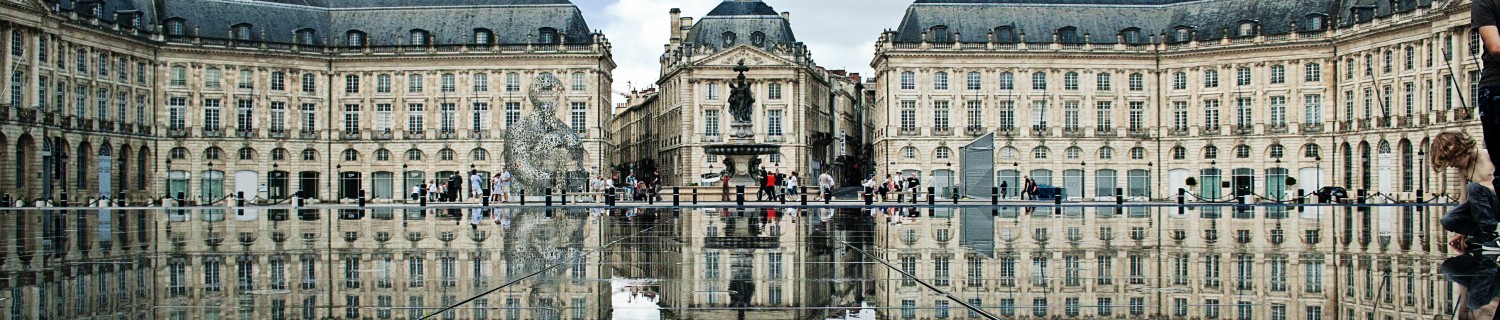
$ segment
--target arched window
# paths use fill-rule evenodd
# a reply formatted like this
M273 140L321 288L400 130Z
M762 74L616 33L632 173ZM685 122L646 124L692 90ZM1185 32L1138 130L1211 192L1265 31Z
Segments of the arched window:
M486 149L481 148L477 148L471 151L471 159L475 161L486 161L488 158L488 153Z
M1251 148L1246 145L1240 145L1235 147L1235 154L1236 158L1245 159L1250 158L1251 154Z
M1065 149L1065 157L1068 159L1079 159L1081 155L1081 148L1074 146Z
M931 36L932 42L939 43L947 43L952 41L947 27L942 25L934 26L929 30Z
M237 24L231 27L231 37L236 40L248 41L253 40L253 25L246 23L240 23L242 24Z
M1098 151L1098 158L1102 160L1108 160L1113 158L1113 148L1105 146L1107 147L1101 147Z
M346 45L350 47L361 47L366 45L367 39L366 35L364 32L356 30L353 30L346 32Z
M406 159L410 161L418 161L422 160L423 156L423 152L418 149L410 149L406 151Z
M1316 144L1310 144L1312 143L1304 145L1304 152L1303 157L1308 158L1321 158L1320 146Z
M1250 37L1256 35L1257 23L1253 21L1247 21L1242 21L1239 23L1239 27L1237 35L1239 37Z
M1268 152L1269 156L1273 159L1279 159L1283 157L1285 151L1283 146L1279 144L1273 144L1268 148Z
M1174 160L1186 160L1186 148L1179 146L1175 146L1171 151L1173 161Z
M280 148L274 148L271 153L273 161L282 161L286 160L288 154L286 149Z
M431 44L431 35L428 31L420 29L412 29L409 33L409 44L415 46L423 46Z
M474 30L474 36L473 43L480 45L487 45L492 43L494 38L493 32L488 29L480 28Z
M305 149L301 152L302 161L317 161L317 154L316 150L309 148Z
M538 34L539 34L537 43L541 44L557 44L558 40L558 32L555 28L545 27L539 29Z
M1133 28L1128 28L1121 31L1122 40L1127 44L1144 44L1147 42L1145 38L1142 34L1140 29L1132 27Z
M1183 43L1192 41L1192 28L1184 26L1181 26L1174 28L1173 38L1174 42Z
M1002 159L1010 159L1015 158L1017 151L1014 147L1007 146L1000 149L1000 155Z
M1286 71L1284 65L1277 64L1270 67L1270 80L1269 80L1271 84L1281 84L1285 83L1285 77Z
M949 75L947 72L943 72L939 71L934 75L933 88L935 90L949 90Z
M721 35L721 39L723 47L727 48L736 44L737 40L737 35L732 32L725 32Z
M170 159L177 160L181 160L186 159L187 155L187 149L183 147L177 147L169 150L169 155Z
M344 161L359 161L359 154L357 150L351 149L347 149L342 152L342 154Z
M215 147L210 147L205 150L204 157L205 160L220 160L222 156L222 149Z
M389 161L391 156L391 152L387 149L382 148L376 150L375 153L376 161Z
M1033 90L1047 90L1047 75L1043 72L1034 72L1032 78Z
M1047 159L1050 150L1045 147L1036 147L1033 151L1033 157L1036 159Z
M307 28L302 29L298 29L295 33L297 39L297 43L303 45L313 45L317 44L317 37L315 29Z
M1130 150L1130 158L1133 160L1141 160L1145 159L1146 148L1140 147L1135 147Z
M951 158L951 149L947 147L939 147L935 149L935 157L938 159L947 159Z
M1252 78L1251 69L1247 67L1240 67L1236 69L1236 82L1238 86L1247 86L1251 84Z
M1069 26L1058 29L1057 33L1058 37L1058 42L1066 44L1075 44L1082 43L1083 41L1082 37L1079 35L1076 27Z
M1172 78L1172 88L1175 90L1182 90L1186 89L1187 85L1187 76L1185 72L1174 72Z
M753 45L758 46L763 46L765 43L766 36L763 32L757 31L752 33L751 37L751 41Z
M452 149L444 148L439 151L439 160L444 161L450 161L454 160L455 153Z
M916 148L911 146L906 146L901 149L902 158L907 159L915 159L917 152Z
M1014 79L1014 73L1007 71L1000 73L998 81L999 83L999 89L1004 90L1015 90Z
M184 19L180 18L170 18L165 21L165 31L166 35L171 36L186 36L186 24Z
M1064 90L1079 90L1079 74L1076 72L1066 72L1064 80Z
M1326 21L1327 16L1322 14L1310 14L1306 16L1306 22L1304 26L1305 30L1312 31L1316 31L1325 29Z
M915 82L915 73L910 71L903 71L900 75L900 85L902 90L915 90L916 85Z
M1218 147L1211 145L1204 147L1203 158L1206 159L1217 159L1218 151Z
M247 147L238 149L238 160L254 160L254 149Z
M1009 44L1012 43L1018 43L1020 40L1014 28L1010 26L1003 26L995 28L995 39L997 43Z

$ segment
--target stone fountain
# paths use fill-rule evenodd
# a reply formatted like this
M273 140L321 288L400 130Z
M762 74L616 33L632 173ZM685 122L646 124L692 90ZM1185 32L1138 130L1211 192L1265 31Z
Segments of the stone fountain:
M730 138L728 143L708 145L704 147L706 153L724 157L723 163L726 169L721 173L731 177L730 181L731 185L756 186L756 176L763 174L760 156L779 153L780 145L755 143L752 121L755 100L749 86L746 81L745 72L749 70L742 59L733 70L739 73L736 79L731 85L731 91L728 99L729 112L732 117L730 128Z

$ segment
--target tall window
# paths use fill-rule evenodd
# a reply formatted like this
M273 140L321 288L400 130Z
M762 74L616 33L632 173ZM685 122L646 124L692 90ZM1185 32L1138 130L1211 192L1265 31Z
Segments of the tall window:
M520 102L505 102L505 124L507 128L512 127L515 123L519 121L522 107Z
M1281 84L1285 83L1285 66L1279 64L1271 66L1270 71L1270 84Z
M344 93L359 93L360 80L358 75L346 75L345 78L346 81Z
M1218 71L1213 69L1209 69L1204 71L1204 88L1217 88L1219 85L1219 76Z
M970 100L966 102L966 122L969 128L981 128L983 125L983 102L980 100Z
M302 130L308 132L312 132L316 130L316 112L315 114L316 105L311 103L302 103L299 110L302 112Z
M704 119L705 127L705 135L710 136L719 136L720 110L714 109L709 109L705 111Z
M221 99L204 99L204 129L208 131L220 131L221 129L220 119Z
M1002 72L999 77L999 86L1001 90L1014 90L1014 74L1010 72Z
M1138 132L1144 130L1144 110L1145 102L1141 101L1130 101L1128 107L1128 122L1129 130Z
M490 129L490 110L489 103L485 102L473 102L471 110L471 117L473 124L471 130L478 131L486 131Z
M1254 123L1253 121L1252 98L1246 97L1236 98L1236 126L1243 130L1252 127Z
M168 125L170 130L183 130L186 128L185 123L187 115L186 112L187 98L179 97L171 97L168 104L169 114Z
M253 71L245 69L241 69L239 75L238 81L236 83L238 89L245 90L250 90L254 88L254 76Z
M316 76L311 73L302 73L302 79L301 84L303 93L316 93Z
M948 90L949 86L949 74L946 72L937 72L934 77L934 90Z
M1204 101L1204 126L1206 130L1218 130L1220 126L1220 101L1215 99L1214 99Z
M488 92L488 74L484 73L474 73L472 76L472 90L475 92Z
M1037 72L1032 74L1032 86L1033 90L1047 90L1047 77L1045 73L1041 72Z
M392 130L393 105L389 103L380 103L375 105L374 129L378 132L387 132Z
M408 104L407 118L407 131L419 133L425 130L424 122L425 105L418 103Z
M1286 126L1286 96L1274 96L1270 98L1270 125L1277 127L1282 127Z
M1144 75L1140 73L1132 73L1129 77L1129 91L1144 91Z
M505 90L507 92L519 92L521 84L520 75L517 73L506 73Z
M1309 125L1315 125L1321 122L1321 96L1317 94L1309 94L1304 96L1305 111L1304 122Z
M245 99L241 99L237 101L236 127L240 130L244 131L253 128L255 123L253 118L254 110L254 105L253 100Z
M1096 90L1101 91L1112 91L1111 77L1111 73L1100 73L1096 75Z
M440 75L440 92L456 92L456 76L451 73L445 73Z
M916 88L915 79L915 74L910 71L905 71L900 74L900 88L903 90L913 90Z
M782 85L777 82L772 82L767 84L767 95L770 100L778 100L782 99Z
M1236 71L1236 86L1246 86L1250 85L1252 81L1250 68L1246 67L1239 67Z
M456 131L456 104L452 103L440 103L440 129L444 132L452 133Z
M1307 63L1305 67L1304 81L1309 82L1320 82L1322 73L1321 70L1321 65L1317 63Z
M1113 117L1112 114L1112 101L1098 101L1096 104L1096 130L1108 131L1113 129L1112 124Z
M1013 130L1015 126L1015 101L1007 100L999 102L1000 107L998 108L999 116L999 122L1000 130L1008 131L1009 130Z
M769 136L779 136L783 135L783 110L767 110L767 128Z
M1065 74L1064 83L1064 90L1079 90L1079 74L1075 72L1069 72Z
M933 101L933 120L934 128L940 130L949 128L950 108L950 102L945 100Z
M279 71L273 71L270 75L270 89L276 91L285 91L285 72Z
M209 68L204 73L204 87L208 89L212 89L216 90L221 88L222 82L222 74L221 70L214 68Z
M1174 101L1172 110L1173 118L1173 130L1178 131L1188 131L1188 103L1185 101Z
M270 130L273 132L284 132L286 123L286 109L285 111L286 103L284 102L276 101L270 103Z
M360 105L356 104L345 104L343 109L344 127L343 132L346 134L358 134L359 130L359 117Z
M900 101L900 125L902 130L916 130L916 101Z
M173 66L169 68L169 85L179 87L186 86L187 78L187 72L185 67L181 66Z
M587 104L584 102L572 102L570 108L570 124L574 132L581 134L587 132Z
M1173 74L1173 90L1183 90L1187 88L1187 77L1186 73L1182 72L1177 72Z
M1032 107L1031 112L1033 129L1037 130L1047 130L1047 100L1037 100L1032 102Z
M981 84L982 78L981 74L978 72L969 72L966 76L966 90L981 90L982 86Z
M585 90L587 86L586 77L585 73L579 72L574 73L570 74L570 88L569 90L581 92Z
M422 74L409 74L408 77L408 92L413 93L419 93L423 91L424 83Z
M718 83L713 82L705 83L706 99L711 100L717 100L719 95L719 87Z
M1078 101L1065 101L1063 104L1064 130L1071 131L1075 131L1079 130L1080 104Z

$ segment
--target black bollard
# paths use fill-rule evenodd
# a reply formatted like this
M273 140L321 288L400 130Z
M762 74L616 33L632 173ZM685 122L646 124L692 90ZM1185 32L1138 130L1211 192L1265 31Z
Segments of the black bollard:
M998 209L994 208L992 208L991 211L992 217L996 217L1000 214L999 213Z
M11 195L7 193L3 193L5 194L0 194L0 207L10 207L12 206L11 199Z
M1054 195L1054 205L1055 203L1054 211L1054 215L1061 215L1061 206L1064 195L1060 193Z
M365 190L359 190L359 196L357 200L357 205L362 208L366 206L367 199L366 196Z
M646 200L648 205L653 205L655 200L655 192L648 192L646 196Z
M519 196L519 205L524 206L526 202L525 191L524 189L520 189L518 194Z
M935 205L935 188L929 186L927 189L927 202L928 206Z
M806 193L801 193L800 196L800 204L803 206L807 206L807 202L808 196Z
M124 192L118 192L115 201L116 199L116 205L120 207L123 207L127 205L126 202L126 196Z
M481 205L485 207L491 206L490 205L490 196L486 195L481 197ZM488 193L483 193L486 194Z
M742 206L744 205L745 198L744 197L744 187L745 186L741 185L740 186L736 186L736 201L737 205Z
M952 191L952 198L953 204L958 204L960 197L959 192L960 188L954 187Z
M304 199L299 195L294 197L295 207L300 207L304 206ZM425 200L424 198L423 204L425 207Z
M864 191L862 195L864 200L864 204L868 206L873 204L873 194L872 188L868 187L866 187L862 189L864 190Z
M560 203L563 207L567 205L567 190L565 187L564 189L560 189Z
M239 207L244 207L245 203L244 191L238 191L236 194L236 206Z
M1362 212L1368 211L1369 208L1363 206L1367 201L1367 190L1363 189L1358 189L1356 203L1362 206L1357 207L1359 211Z
M616 189L611 187L605 190L605 202L607 206L615 206L616 202Z
M1424 192L1424 190L1418 189L1416 192L1416 197L1415 201L1418 203L1426 203ZM1417 206L1415 210L1420 213L1424 211L1425 206Z
M1297 190L1296 204L1298 204L1297 209L1298 213L1305 212L1305 207L1301 205L1305 203L1304 195L1305 196L1303 188Z
M679 206L680 204L680 189L677 185L671 188L673 193L672 197L673 201L673 206Z
M1178 215L1186 215L1185 211L1186 209L1185 205L1186 189L1184 188L1179 188L1177 193Z
M425 195L419 195L419 204L422 208L427 206L428 197ZM299 199L298 197L299 205L300 207L300 196Z
M699 189L696 188L692 189L691 199L691 203L695 205L698 203L698 190Z
M824 202L825 206L826 204L830 204L833 197L832 189L830 187L829 194L825 197L823 197Z
M69 206L68 195L66 192L62 192L59 201L57 202L57 206L60 207L67 207Z
M185 198L185 192L179 191L176 195L175 200L181 202L179 201L183 201ZM301 190L300 192L299 190L299 196L300 194Z
M991 203L992 205L996 205L998 204L999 194L999 188L997 187L992 187L992 199Z
M552 205L552 195L553 191L550 187L545 190L545 206L547 207L551 207Z

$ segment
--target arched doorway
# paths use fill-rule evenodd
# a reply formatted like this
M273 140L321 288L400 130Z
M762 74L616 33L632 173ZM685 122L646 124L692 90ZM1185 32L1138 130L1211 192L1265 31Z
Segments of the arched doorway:
M17 197L24 196L29 198L35 196L26 188L35 187L28 184L29 168L34 158L35 150L35 142L31 135L27 134L22 134L18 140L14 149L14 157L11 159L15 165L9 176L14 187L17 191Z
M97 159L98 170L97 177L99 198L113 198L113 180L114 176L113 171L113 150L110 144L106 142L100 148Z
M151 171L149 167L150 159L152 158L148 148L143 145L136 154L135 185L136 190L146 190L148 185L148 175Z
M94 180L92 168L96 165L93 161L94 153L92 145L86 140L80 141L74 156L73 168L75 173L72 186L80 199L90 197L94 194L90 192L93 187L89 183Z
M132 152L132 147L127 144L119 147L115 156L116 162L115 169L114 188L114 192L119 193L129 191L130 165L131 167L130 156Z

